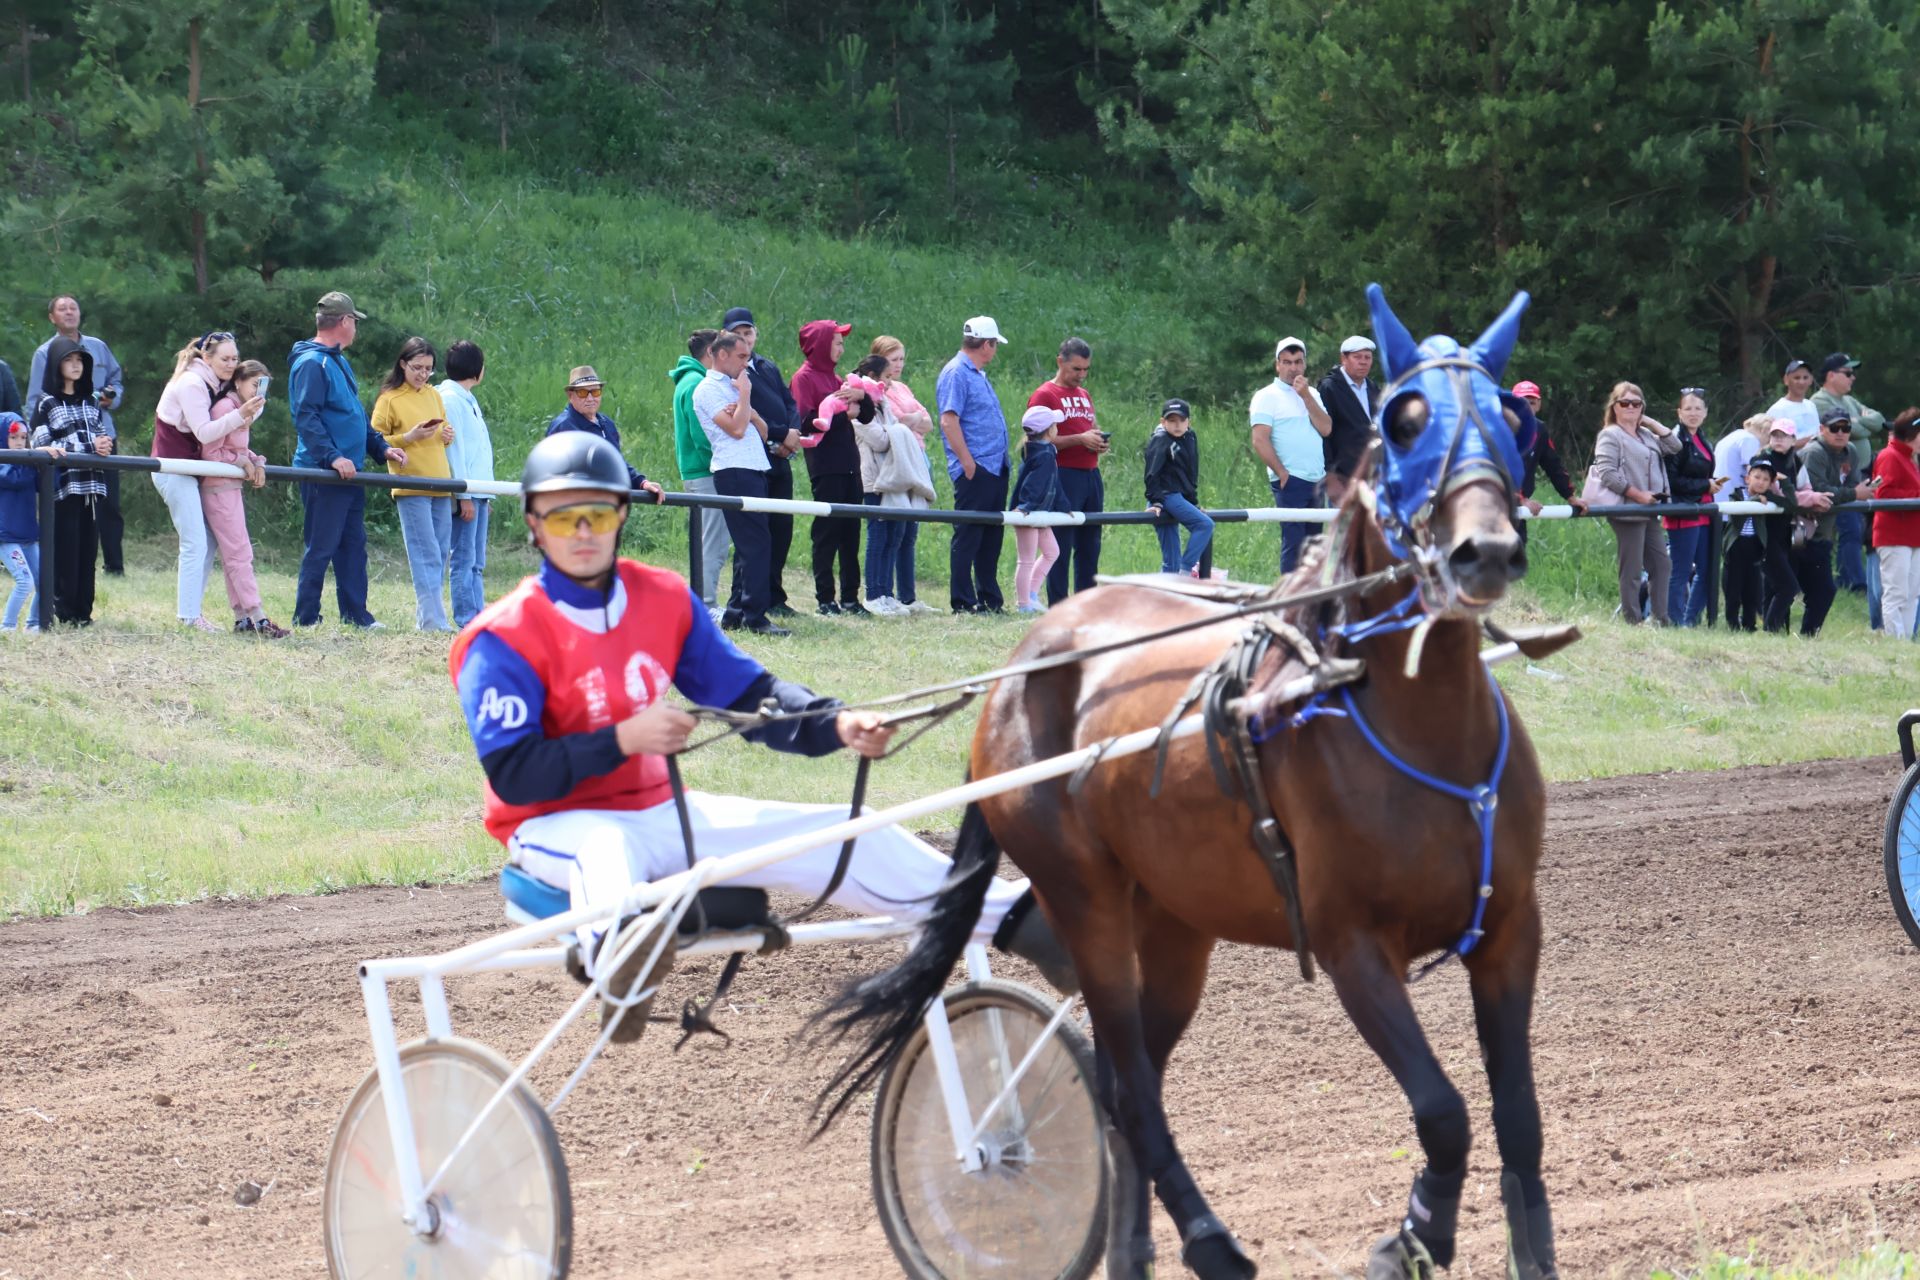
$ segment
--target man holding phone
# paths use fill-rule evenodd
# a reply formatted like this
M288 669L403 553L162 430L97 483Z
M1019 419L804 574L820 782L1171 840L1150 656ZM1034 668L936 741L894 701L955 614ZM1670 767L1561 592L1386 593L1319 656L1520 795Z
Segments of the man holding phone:
M1880 481L1869 479L1850 444L1855 423L1845 409L1835 407L1822 413L1817 437L1800 450L1803 473L1811 489L1837 503L1872 499ZM1837 513L1830 506L1817 515L1813 535L1792 550L1792 564L1805 600L1801 634L1811 637L1819 632L1836 594L1832 562Z
M118 443L112 411L122 404L125 397L122 369L103 339L81 333L82 307L72 295L58 295L49 301L48 317L57 332L34 353L27 388L28 401L37 401L44 380L48 350L61 337L80 343L93 358L94 400L99 409L103 432ZM109 470L97 473L106 485L106 497L96 505L96 520L102 568L114 577L124 574L123 537L124 524L120 508L120 471ZM28 402L20 412L31 421L33 404Z
M1058 485L1067 510L1094 514L1104 511L1104 483L1098 464L1110 448L1110 434L1098 429L1090 394L1085 387L1091 360L1091 347L1081 338L1069 337L1061 344L1056 359L1056 374L1032 393L1026 407L1043 407L1065 415L1056 428ZM1098 570L1102 528L1098 524L1077 527L1063 526L1053 529L1060 554L1046 576L1048 605L1056 604L1070 593L1092 588Z

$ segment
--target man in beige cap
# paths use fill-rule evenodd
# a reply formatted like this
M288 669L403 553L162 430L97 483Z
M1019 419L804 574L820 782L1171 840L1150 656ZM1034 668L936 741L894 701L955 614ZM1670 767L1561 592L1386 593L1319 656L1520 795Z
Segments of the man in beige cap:
M621 437L614 419L600 411L605 383L590 364L572 368L567 383L568 407L552 419L545 434L549 436L568 430L586 431L608 441L617 451L621 451ZM629 463L630 488L650 493L655 504L663 501L661 485L649 480Z

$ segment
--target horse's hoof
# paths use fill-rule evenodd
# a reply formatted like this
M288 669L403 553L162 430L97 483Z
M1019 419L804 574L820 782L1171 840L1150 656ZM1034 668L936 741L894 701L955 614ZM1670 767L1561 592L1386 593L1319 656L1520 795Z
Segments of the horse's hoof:
M1245 1253L1232 1234L1216 1216L1207 1214L1190 1222L1184 1234L1181 1257L1185 1266L1202 1280L1252 1280L1257 1274L1257 1267Z
M1366 1280L1432 1280L1438 1274L1433 1259L1424 1245L1406 1230L1398 1230L1381 1238L1369 1254L1366 1271Z

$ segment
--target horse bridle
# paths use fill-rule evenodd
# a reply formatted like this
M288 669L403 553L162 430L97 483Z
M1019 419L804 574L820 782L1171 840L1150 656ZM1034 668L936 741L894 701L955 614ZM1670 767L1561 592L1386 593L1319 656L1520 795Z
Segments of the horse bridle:
M1434 513L1453 493L1470 484L1491 480L1499 486L1506 509L1513 510L1517 482L1502 462L1498 438L1479 410L1471 379L1476 372L1498 386L1497 380L1480 362L1464 355L1428 357L1397 374L1381 392L1374 436L1370 444L1370 470L1378 475L1382 500L1375 513L1392 551L1414 564L1422 597L1432 606L1444 607L1453 593L1441 571L1443 558L1433 543L1431 525ZM1412 385L1416 378L1433 371L1444 371L1461 410L1453 422L1437 474L1415 505L1400 491L1387 438L1386 416L1397 397L1411 389L1432 404L1434 399ZM1478 433L1485 455L1463 460L1461 454L1469 424Z

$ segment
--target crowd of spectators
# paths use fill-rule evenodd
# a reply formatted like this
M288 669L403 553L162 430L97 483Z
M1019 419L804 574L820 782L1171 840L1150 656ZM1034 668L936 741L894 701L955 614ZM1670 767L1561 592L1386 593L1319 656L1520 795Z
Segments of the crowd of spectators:
M1615 540L1621 617L1683 627L1702 623L1717 558L1729 627L1785 632L1799 600L1803 635L1817 635L1840 590L1868 596L1872 627L1900 637L1920 634L1920 512L1835 510L1854 499L1920 497L1915 455L1920 409L1887 420L1855 396L1859 362L1840 352L1819 363L1788 362L1779 400L1712 443L1706 390L1681 388L1670 426L1654 417L1638 384L1622 380L1609 391L1584 486L1579 491L1541 422L1542 388L1523 380L1504 395L1511 420L1534 419L1518 494L1532 516L1539 476L1578 510L1604 506ZM929 409L908 385L905 344L883 333L843 372L853 325L822 317L799 326L800 362L790 380L763 350L752 311L736 306L688 336L663 397L682 491L753 499L794 497L793 458L804 455L812 500L844 506L926 510L935 500L930 440L936 436L959 512L1095 513L1106 508L1101 464L1112 448L1087 385L1094 351L1081 337L1066 338L1012 433L989 369L1007 339L992 316L970 317L935 379ZM314 307L314 335L290 350L286 393L298 439L292 463L352 478L370 460L403 477L492 482L492 438L475 392L485 377L485 356L472 341L451 342L443 360L426 337L403 341L368 410L347 353L365 316L344 293L327 292ZM291 633L266 614L253 570L243 493L266 479L249 437L274 381L265 364L244 357L232 332L211 331L183 347L156 406L153 456L230 463L245 477L151 474L177 535L176 602L180 623L198 631L224 631L201 615L206 582L218 553L236 632L273 640ZM1351 335L1317 385L1308 379L1308 344L1290 335L1275 344L1273 381L1255 390L1249 405L1250 453L1266 467L1275 506L1305 510L1339 502L1364 458L1379 400L1372 340ZM42 565L33 467L0 465L0 559L11 579L2 629L38 626L30 600L45 585L59 623L91 625L96 561L122 574L118 471L61 468L54 507L56 563ZM24 391L0 362L0 431L10 447L112 454L121 442L112 411L125 401L123 371L104 340L83 332L81 303L63 294L48 306L53 335L34 353ZM491 497L430 487L392 489L422 632L456 632L482 611ZM811 520L810 565L819 615L899 617L940 611L918 596L916 521L829 514ZM794 611L783 586L794 533L791 514L727 509L703 517L697 593L721 627L780 637ZM342 625L379 628L367 606L366 488L302 482L303 548L291 624L317 625L329 569ZM1214 525L1200 505L1200 440L1186 400L1169 398L1143 443L1145 509L1156 515L1163 573L1198 574L1206 562ZM1093 585L1100 565L1100 525L1017 526L1012 609L1034 613ZM952 528L947 607L956 612L1006 612L998 574L1005 526L991 520ZM587 431L621 449L620 427L602 408L607 385L591 365L577 365L545 433ZM1314 523L1281 522L1280 570L1291 572ZM1776 512L1714 521L1709 503L1765 499ZM1703 507L1649 518L1611 509L1656 504ZM628 465L633 490L660 502L663 487Z

